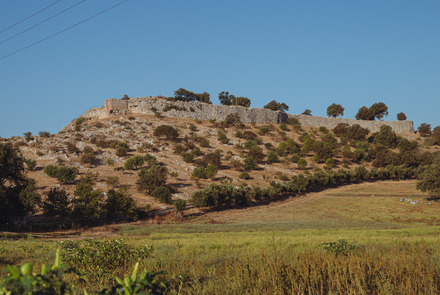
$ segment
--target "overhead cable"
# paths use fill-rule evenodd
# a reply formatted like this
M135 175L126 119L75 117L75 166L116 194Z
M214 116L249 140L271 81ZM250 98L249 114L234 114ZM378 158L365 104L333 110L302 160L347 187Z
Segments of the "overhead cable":
M0 32L1 33L2 33L21 23L32 17L45 10L49 8L57 3L61 1L62 0L59 0L55 2L46 7L35 13L14 24L5 29L1 31Z
M83 0L66 9L48 18L25 30L4 40L0 42L0 44L1 44L18 36L40 25L61 14L65 12L86 1L87 0Z
M0 57L0 60L22 51L42 42L47 40L68 30L77 26L106 12L128 1L129 0L125 0L111 7L92 16L82 21L71 26L56 33L38 41L31 44L27 46L13 52L4 56Z

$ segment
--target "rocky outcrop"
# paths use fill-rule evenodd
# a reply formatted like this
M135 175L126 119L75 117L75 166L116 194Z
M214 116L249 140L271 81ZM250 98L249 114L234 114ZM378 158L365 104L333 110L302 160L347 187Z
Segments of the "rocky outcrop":
M287 121L288 117L296 117L303 126L317 127L324 126L330 129L335 127L339 123L346 123L350 125L357 124L372 131L378 131L382 125L388 125L392 127L394 131L401 133L414 133L413 121L366 121L350 119L318 117L314 116L285 114L286 113L259 108L247 108L239 106L232 106L214 105L196 102L172 102L160 97L140 97L127 100L120 100L113 98L106 100L104 107L91 109L82 116L87 117L93 117L106 118L118 115L133 114L143 114L152 115L159 113L164 116L179 118L223 121L230 114L238 114L242 123L273 124L279 124Z

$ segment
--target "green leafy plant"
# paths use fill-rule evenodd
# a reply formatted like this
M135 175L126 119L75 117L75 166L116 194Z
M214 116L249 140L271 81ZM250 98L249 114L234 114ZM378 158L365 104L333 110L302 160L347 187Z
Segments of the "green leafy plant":
M356 243L357 242L349 243L348 244L347 238L343 239L341 238L334 242L329 242L323 243L323 248L329 252L330 253L334 253L337 255L341 254L342 255L346 256L357 248Z

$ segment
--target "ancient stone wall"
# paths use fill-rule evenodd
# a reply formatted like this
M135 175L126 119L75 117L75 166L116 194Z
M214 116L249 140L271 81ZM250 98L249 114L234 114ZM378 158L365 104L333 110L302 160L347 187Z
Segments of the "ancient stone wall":
M196 102L173 102L157 97L144 97L140 98L130 98L130 100L120 100L112 98L105 101L105 107L92 109L86 112L83 117L93 117L106 118L118 115L133 114L143 114L154 115L156 111L164 116L181 118L207 120L214 119L218 121L223 121L230 114L238 114L242 123L249 123L254 122L258 124L279 124L287 121L287 117L296 117L303 126L317 127L324 126L330 129L334 128L339 123L346 123L350 125L357 124L372 131L378 131L382 125L390 125L397 133L414 133L413 121L366 121L350 119L321 117L302 115L295 115L259 108L247 108L239 106L232 106L214 105Z

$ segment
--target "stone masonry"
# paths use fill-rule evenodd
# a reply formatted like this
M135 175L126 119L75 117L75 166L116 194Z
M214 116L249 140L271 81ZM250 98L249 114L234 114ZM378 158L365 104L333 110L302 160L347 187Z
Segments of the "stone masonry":
M396 133L414 133L413 121L368 121L349 119L320 117L305 115L294 115L262 108L247 108L239 106L232 106L214 105L196 102L172 102L160 97L140 97L127 100L120 100L113 98L106 100L104 107L91 109L86 112L82 117L91 117L108 118L113 116L129 114L141 114L154 115L155 111L162 114L163 116L179 118L207 120L213 119L219 121L224 121L227 115L237 113L243 123L272 124L279 124L287 121L287 117L294 117L298 119L303 126L316 127L324 126L330 129L334 128L339 123L346 123L350 125L357 124L374 132L379 130L381 125L390 125Z

